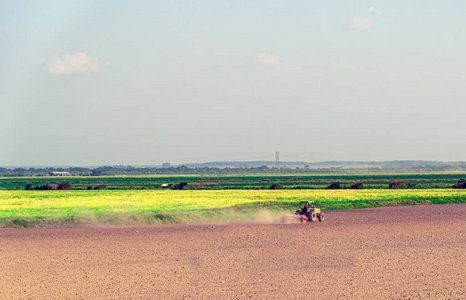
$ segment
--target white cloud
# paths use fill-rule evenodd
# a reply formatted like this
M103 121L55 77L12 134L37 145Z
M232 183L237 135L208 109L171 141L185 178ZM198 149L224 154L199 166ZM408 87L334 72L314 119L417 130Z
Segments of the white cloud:
M259 63L266 65L272 65L278 62L281 58L279 54L277 53L258 53L256 56L256 61Z
M355 68L350 64L342 61L333 61L330 63L330 67L333 69L343 70L347 69L351 69Z
M365 30L369 29L374 26L375 22L373 19L369 19L353 18L352 21L352 25L351 23L352 28L356 28L361 30Z
M94 72L101 74L103 73L105 68L105 64L97 59L88 56L84 53L77 53L73 55L66 54L61 58L54 56L50 59L47 65L48 71L53 74L86 74Z
M203 43L196 45L191 48L192 53L197 54L203 53L207 51L209 48L209 44L207 43Z

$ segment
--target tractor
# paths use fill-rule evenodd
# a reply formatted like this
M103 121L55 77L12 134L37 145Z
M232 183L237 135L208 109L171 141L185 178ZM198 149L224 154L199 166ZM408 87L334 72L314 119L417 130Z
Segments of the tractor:
M304 207L300 207L297 211L296 209L295 215L301 215L301 222L306 223L308 219L312 222L316 222L318 218L320 222L324 221L325 216L323 212L322 212L320 208L316 208L315 205L314 201L300 201L301 205Z

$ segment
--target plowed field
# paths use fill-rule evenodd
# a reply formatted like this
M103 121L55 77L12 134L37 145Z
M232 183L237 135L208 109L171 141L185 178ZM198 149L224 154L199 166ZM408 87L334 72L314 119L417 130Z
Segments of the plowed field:
M327 211L325 222L301 224L292 218L268 224L254 222L246 223L102 228L20 229L0 229L0 299L190 299L306 299L466 299L466 204L402 207L388 207L357 210Z

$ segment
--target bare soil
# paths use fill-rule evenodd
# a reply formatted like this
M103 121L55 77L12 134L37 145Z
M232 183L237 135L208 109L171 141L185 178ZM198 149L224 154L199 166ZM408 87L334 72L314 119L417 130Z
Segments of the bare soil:
M295 220L270 224L250 223L99 228L25 229L0 229L0 299L244 299L248 298L263 299L466 299L466 204L391 207L326 212L325 222L301 224Z

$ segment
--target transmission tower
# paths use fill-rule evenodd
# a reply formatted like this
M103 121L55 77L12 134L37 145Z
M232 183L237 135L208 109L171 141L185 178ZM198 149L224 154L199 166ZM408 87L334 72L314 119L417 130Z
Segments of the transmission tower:
M277 151L275 152L276 162L276 166L279 170L280 167L279 162L279 151Z

